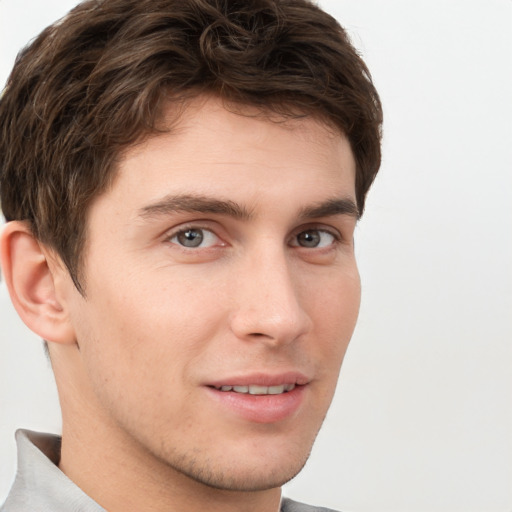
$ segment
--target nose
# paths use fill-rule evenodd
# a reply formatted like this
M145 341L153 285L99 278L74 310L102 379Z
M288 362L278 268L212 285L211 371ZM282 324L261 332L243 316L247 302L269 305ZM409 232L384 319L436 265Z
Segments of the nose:
M283 251L270 252L265 254L254 255L238 272L237 279L233 280L234 287L233 291L234 305L230 319L231 328L233 332L239 339L248 340L257 340L268 345L276 346L289 343L300 338L311 329L312 323L304 304L305 295L301 291L300 275L293 268L293 263L288 261Z

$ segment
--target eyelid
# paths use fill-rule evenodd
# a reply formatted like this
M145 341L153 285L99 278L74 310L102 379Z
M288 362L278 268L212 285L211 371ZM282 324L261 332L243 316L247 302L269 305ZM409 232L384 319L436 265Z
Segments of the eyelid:
M291 240L298 235L303 232L313 230L326 233L334 237L336 243L341 242L344 238L344 237L339 230L331 226L327 226L322 224L310 224L301 226L292 232L290 239Z
M208 221L193 221L184 223L167 230L164 234L163 240L170 243L183 250L190 251L196 251L199 249L211 249L217 246L223 246L227 245L221 236L217 232L218 230L214 229ZM206 231L213 234L214 237L220 242L210 246L193 248L181 245L172 241L172 239L181 233L185 232L188 230L197 230Z

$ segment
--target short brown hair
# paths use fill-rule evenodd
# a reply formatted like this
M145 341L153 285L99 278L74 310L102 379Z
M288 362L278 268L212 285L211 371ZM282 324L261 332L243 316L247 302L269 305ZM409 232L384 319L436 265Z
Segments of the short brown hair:
M254 106L286 116L318 114L342 131L349 139L356 161L356 196L359 212L363 212L366 194L379 168L382 113L380 102L366 66L335 19L307 0L87 0L77 6L62 20L47 28L19 55L0 101L0 200L6 220L27 220L37 238L57 251L80 290L81 259L86 233L86 214L92 199L99 195L114 178L116 158L122 149L155 131L157 118L164 102L211 93L237 104Z

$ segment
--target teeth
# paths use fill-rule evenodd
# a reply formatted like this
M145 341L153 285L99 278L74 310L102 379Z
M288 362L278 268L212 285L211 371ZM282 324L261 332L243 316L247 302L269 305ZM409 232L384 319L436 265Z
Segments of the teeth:
M249 385L249 394L254 395L264 395L268 394L268 387L264 386L251 385L250 387Z
M284 385L270 386L261 386L257 385L241 386L232 386L226 385L216 389L226 392L231 391L244 394L259 395L273 395L282 394L282 393L291 391L297 386L294 384L282 384Z
M285 389L285 385L281 385L279 386L269 386L268 389L268 394L272 394L271 395L275 394L279 394L283 393Z

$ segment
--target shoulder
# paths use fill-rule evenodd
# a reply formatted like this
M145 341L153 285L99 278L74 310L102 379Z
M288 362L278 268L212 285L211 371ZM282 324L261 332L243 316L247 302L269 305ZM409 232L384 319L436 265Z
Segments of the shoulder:
M337 512L327 508L314 506L301 503L292 500L288 498L283 498L281 505L281 512Z

